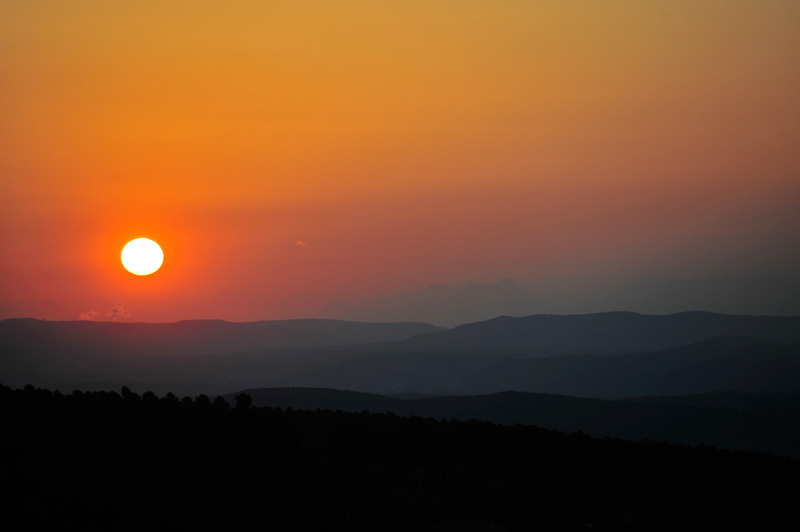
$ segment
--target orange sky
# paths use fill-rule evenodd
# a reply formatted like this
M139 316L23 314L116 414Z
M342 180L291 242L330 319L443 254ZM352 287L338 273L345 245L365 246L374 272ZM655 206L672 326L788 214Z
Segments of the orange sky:
M440 282L493 281L506 276L528 284L604 275L688 278L800 272L800 2L769 0L598 2L516 1L187 1L29 1L0 3L0 318L15 315L67 320L123 302L137 321L200 318L247 320L305 316L334 301L357 301ZM153 276L138 279L123 270L118 255L127 241L142 235L160 242L165 252L164 268Z

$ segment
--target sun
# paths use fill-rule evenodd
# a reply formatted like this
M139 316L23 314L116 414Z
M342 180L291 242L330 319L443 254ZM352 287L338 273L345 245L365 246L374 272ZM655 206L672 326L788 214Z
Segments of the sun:
M157 243L147 238L137 238L127 243L123 249L121 255L121 261L126 270L136 275L143 276L152 274L160 268L163 262L164 256L163 252Z

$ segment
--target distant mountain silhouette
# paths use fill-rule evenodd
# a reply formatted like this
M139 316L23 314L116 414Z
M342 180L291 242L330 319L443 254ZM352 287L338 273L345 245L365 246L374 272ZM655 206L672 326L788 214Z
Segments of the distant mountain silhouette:
M613 437L634 440L645 439L692 445L706 444L729 449L766 451L800 457L800 392L777 393L761 392L730 392L674 397L652 397L621 400L587 399L556 395L512 392L470 396L448 396L405 400L374 394L319 388L268 388L242 390L252 398L254 405L309 410L325 409L358 412L393 413L400 416L418 416L444 420L455 419L465 421L473 419L507 425L526 424L566 432L580 431L595 437ZM225 398L233 405L236 394L230 394Z
M783 274L706 279L676 279L642 278L625 282L615 278L579 279L569 282L522 285L508 279L488 284L471 282L456 286L433 284L424 289L408 291L381 297L360 304L338 303L328 306L318 317L362 321L419 321L450 327L486 320L499 316L528 316L534 314L581 314L619 311L661 315L679 313L687 309L725 314L794 316L800 315L800 281L796 275Z
M615 354L654 351L683 345L721 336L746 336L793 344L800 344L800 317L782 317L729 315L704 312L686 312L664 316L646 315L630 312L610 312L606 313L575 315L536 315L518 318L504 316L481 322L462 325L450 330L410 338L401 342L404 347L411 349L475 351L534 356L566 354Z
M506 358L480 372L464 379L459 386L460 393L486 393L503 389L552 393L585 397L622 397L652 395L681 395L727 390L776 391L800 390L800 346L775 343L747 337L722 337L651 353L612 355L580 355L553 357Z
M725 337L660 351L617 355L506 356L495 354L492 350L460 352L449 350L411 350L404 348L402 342L343 350L336 348L316 354L316 364L293 365L288 356L282 368L262 381L270 386L326 387L385 394L402 393L430 393L454 395L488 394L504 391L521 391L601 398L669 394L688 394L724 390L780 391L800 390L800 346L782 344L750 338Z
M85 382L89 379L105 380L128 369L133 361L144 361L154 357L161 359L191 355L197 356L269 349L297 347L314 348L375 342L388 342L423 333L442 330L436 326L420 323L367 323L314 319L237 323L218 320L201 320L170 323L125 323L78 321L55 322L30 319L9 319L0 322L0 381L13 385L21 385L30 382L52 385L68 382ZM146 376L147 380L159 379L157 373Z
M637 402L696 407L729 408L755 412L767 410L772 410L795 413L800 410L800 392L763 392L741 391L719 391L688 395L651 396L632 397L625 399Z
M472 282L452 287L441 284L433 284L422 290L404 292L390 297L384 296L359 305L344 303L332 305L323 310L321 317L362 321L394 322L401 321L420 321L450 327L465 323L480 321L503 315L525 316L542 310L541 306L529 291L512 280L504 279L492 284L481 284Z
M187 393L223 393L245 388L300 386L343 389L384 394L411 393L461 395L516 391L560 394L584 397L615 397L697 393L726 390L779 391L800 390L800 318L737 316L692 312L666 316L650 316L628 313L564 316L539 315L522 318L500 318L393 341L413 333L437 329L423 324L371 324L314 320L236 324L221 322L183 322L175 324L135 324L17 320L0 322L0 381L16 386L34 382L67 391L80 387L92 389L125 385L138 392L175 389Z

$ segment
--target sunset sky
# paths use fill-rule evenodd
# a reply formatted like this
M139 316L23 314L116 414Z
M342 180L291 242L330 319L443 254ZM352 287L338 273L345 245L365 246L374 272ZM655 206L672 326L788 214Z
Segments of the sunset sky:
M357 302L437 283L491 282L508 277L531 287L598 277L633 281L645 277L690 279L800 273L800 2L788 0L650 1L302 1L29 0L0 2L0 316L58 319L113 315L122 308L133 321L170 321L193 318L252 320L310 316L338 300ZM122 269L119 256L126 241L149 237L164 248L164 266L152 276L137 277Z

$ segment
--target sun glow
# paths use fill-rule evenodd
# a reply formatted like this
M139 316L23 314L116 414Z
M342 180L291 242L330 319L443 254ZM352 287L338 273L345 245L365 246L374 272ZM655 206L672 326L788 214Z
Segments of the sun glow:
M138 238L127 243L123 249L121 255L121 261L126 270L136 275L143 276L152 274L160 268L163 262L164 257L163 252L158 244L152 240L145 238Z

